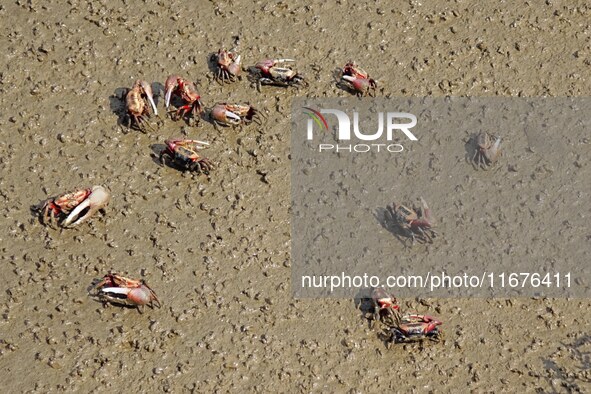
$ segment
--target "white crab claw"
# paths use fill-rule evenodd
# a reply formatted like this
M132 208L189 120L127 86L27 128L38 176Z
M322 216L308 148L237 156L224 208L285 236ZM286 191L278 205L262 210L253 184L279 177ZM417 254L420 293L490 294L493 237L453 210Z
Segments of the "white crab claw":
M107 288L102 288L101 291L103 293L110 293L128 295L131 291L132 290L131 288L121 287L105 287Z
M65 220L63 224L66 227L70 225L75 226L79 223L82 218L80 220L73 222L74 219L85 209L89 207L90 207L90 198L88 198L77 206L68 216Z
M106 206L110 200L110 195L108 191L101 186L93 186L91 194L68 215L63 224L64 228L70 226L74 227L82 223L92 216L96 211ZM85 215L74 221L87 207L88 209Z
M149 101L154 113L154 115L158 116L158 111L153 98L152 95L147 95L148 101Z
M239 116L232 112L226 110L225 113L225 115L229 118L239 121L241 120L240 116Z
M234 63L238 65L240 65L241 59L241 55L238 55L235 60Z
M169 87L165 94L165 105L168 110L169 104L170 106L170 101L173 89L175 88L173 87Z
M356 80L357 78L353 76L345 75L343 75L342 78L343 79L347 81L352 82Z
M158 115L157 109L155 103L153 99L153 95L151 87L149 83L145 81L138 81L143 89L151 106L153 111L156 116Z

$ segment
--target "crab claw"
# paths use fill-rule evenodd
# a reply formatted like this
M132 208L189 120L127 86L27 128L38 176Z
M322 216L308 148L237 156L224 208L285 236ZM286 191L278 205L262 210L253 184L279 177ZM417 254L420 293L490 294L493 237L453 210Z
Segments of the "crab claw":
M217 104L212 110L211 115L213 119L223 124L231 124L235 125L240 124L241 120L240 116L226 109L227 108L225 104Z
M276 59L275 62L277 63L294 62L296 61L293 59Z
M118 302L125 305L143 306L155 302L157 307L161 308L161 304L153 291L146 285L143 284L139 287L130 288L128 287L106 287L101 289L101 295L108 299L109 301Z
M238 55L234 61L228 66L228 72L233 76L237 76L239 75L241 70L240 63L241 59L241 55Z
M433 219L431 216L431 211L423 197L420 197L421 202L423 207L423 214L425 218L426 219L431 222Z
M139 80L135 83L140 85L144 91L151 106L153 111L157 117L158 113L153 97L153 93L151 87L149 83L145 81L144 81Z
M352 88L356 91L358 96L361 96L365 94L369 94L370 89L374 91L374 94L377 84L374 79L368 78L363 78L347 75L343 75L341 78L351 84Z
M168 110L172 93L178 86L178 80L181 78L177 75L172 75L167 78L167 79L165 83L165 105Z
M487 160L491 163L495 163L499 156L501 152L500 149L501 139L502 138L498 137L497 138L491 147L487 150L485 150L484 155Z
M110 194L106 189L101 186L93 186L92 189L91 194L71 212L65 220L63 224L64 228L70 226L74 227L82 223L92 216L97 211L105 207L110 202ZM85 209L88 209L85 215L75 220Z
M194 147L198 150L200 150L206 148L210 145L208 142L197 140L186 140L189 142L195 144Z

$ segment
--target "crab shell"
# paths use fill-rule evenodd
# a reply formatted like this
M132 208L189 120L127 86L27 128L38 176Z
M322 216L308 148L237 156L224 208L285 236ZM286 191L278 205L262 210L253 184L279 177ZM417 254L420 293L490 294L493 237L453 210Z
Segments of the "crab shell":
M167 157L178 165L182 166L186 170L202 172L208 174L213 167L212 163L207 158L199 156L198 151L210 144L202 141L187 139L170 139L165 141L167 147L160 154L160 161L163 165L165 162L165 157Z
M394 204L394 208L393 210L395 214L395 219L399 222L404 223L408 223L414 221L418 219L418 214L413 210L403 205L399 205L395 203Z
M155 115L158 115L157 108L154 101L151 87L149 83L145 81L141 80L137 80L131 90L127 93L126 100L127 108L129 112L137 116L142 116L145 112L145 102L143 98L145 96L149 103Z
M208 146L209 144L208 142L190 139L167 139L165 142L168 152L173 154L179 154L187 160L199 159L200 155L196 152Z
M426 315L407 315L402 317L402 324L398 328L404 333L408 335L425 335L431 333L438 326L442 324L442 322L430 316Z

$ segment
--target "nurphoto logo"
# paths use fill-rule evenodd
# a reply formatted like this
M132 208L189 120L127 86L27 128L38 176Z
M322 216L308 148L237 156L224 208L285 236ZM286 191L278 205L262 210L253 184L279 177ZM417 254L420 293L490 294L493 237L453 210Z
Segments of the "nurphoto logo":
M352 153L379 152L384 151L392 153L398 153L404 151L403 145L392 142L395 136L404 135L409 141L415 141L419 139L409 130L417 125L417 119L414 114L403 112L377 112L377 132L365 133L361 131L359 111L352 111L352 119L344 110L330 109L324 109L316 110L309 107L303 107L304 113L308 116L307 123L307 141L313 141L315 136L314 129L329 133L329 123L323 115L332 115L336 117L336 137L337 143L319 143L318 152L347 152ZM354 144L346 142L361 142ZM364 130L368 129L366 124Z

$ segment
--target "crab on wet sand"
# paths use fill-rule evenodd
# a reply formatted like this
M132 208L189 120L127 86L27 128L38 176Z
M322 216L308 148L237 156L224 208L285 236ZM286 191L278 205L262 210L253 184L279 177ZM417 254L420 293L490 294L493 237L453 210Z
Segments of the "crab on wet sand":
M110 194L103 186L93 186L93 187L81 189L75 191L62 194L48 199L39 204L36 208L40 213L41 220L43 224L48 224L52 226L57 223L60 227L75 227L89 219L97 210L104 210L110 200Z
M145 281L130 279L119 274L113 273L109 273L102 278L98 283L91 287L91 291L96 290L96 296L103 301L120 305L137 307L141 314L146 304L152 308L156 306L160 308L161 304L154 291L148 285Z

